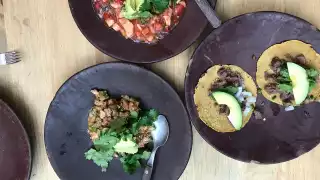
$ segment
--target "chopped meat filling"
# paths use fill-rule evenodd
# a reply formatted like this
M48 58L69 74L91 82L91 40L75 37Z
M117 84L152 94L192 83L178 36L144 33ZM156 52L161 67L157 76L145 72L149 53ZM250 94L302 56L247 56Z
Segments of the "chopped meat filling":
M227 105L219 105L219 113L222 115L226 115L227 117L230 113L230 110Z
M283 102L283 103L287 104L291 103L294 99L294 97L292 93L288 93L282 92L281 94L280 92L280 97Z
M282 60L277 57L276 57L274 58L273 58L271 62L270 67L274 72L275 73L277 74L280 73L282 62Z
M97 139L100 132L108 127L112 121L117 120L120 118L128 118L130 115L130 110L139 112L139 102L127 96L123 96L120 100L115 99L111 99L108 95L106 91L102 91L92 90L91 92L93 93L95 97L94 104L89 114L88 120L89 132L91 139Z
M280 97L284 104L290 104L294 99L292 92L285 92L281 91L277 86L278 77L279 79L281 72L280 74L281 69L286 61L281 59L277 57L274 57L271 62L270 67L272 69L273 73L265 72L264 76L265 80L270 82L269 84L265 85L264 89L270 94L273 94L280 93ZM289 54L285 55L286 58L302 66L305 66L307 62L307 60L303 54L298 55L295 57L293 57Z
M296 56L295 58L295 62L300 65L305 65L307 62L307 60L304 55L301 54L301 55Z
M279 90L276 83L270 83L266 85L265 85L264 89L270 94L274 94L278 93L278 89Z
M270 81L275 81L276 80L278 76L276 74L265 72L264 76L265 78L265 80Z
M238 72L235 72L228 68L222 67L218 70L218 72L217 73L219 77L219 79L214 82L211 89L212 90L220 88L227 86L238 87L242 85L243 84L243 80L241 76Z

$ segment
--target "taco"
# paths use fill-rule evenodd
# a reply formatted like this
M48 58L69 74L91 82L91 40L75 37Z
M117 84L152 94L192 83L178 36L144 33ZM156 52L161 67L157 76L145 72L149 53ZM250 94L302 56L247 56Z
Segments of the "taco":
M254 109L257 95L257 89L252 77L239 67L232 65L216 65L207 70L207 72L200 78L195 91L194 100L200 119L209 127L218 132L233 132L240 129L246 125L250 118Z
M296 40L291 40L283 43L274 45L264 51L258 61L256 75L257 83L264 97L273 102L288 107L292 107L289 109L293 111L293 107L319 100L320 88L319 82L320 56L311 46L312 45Z

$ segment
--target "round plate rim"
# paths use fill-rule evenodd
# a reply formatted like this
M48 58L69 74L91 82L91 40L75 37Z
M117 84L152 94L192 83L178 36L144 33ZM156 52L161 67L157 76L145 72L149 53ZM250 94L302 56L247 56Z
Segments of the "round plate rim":
M179 52L174 53L168 56L165 56L161 58L154 58L154 60L150 61L143 61L145 60L139 61L131 61L129 60L116 55L108 52L99 47L96 43L88 37L89 35L83 31L83 30L80 26L80 25L79 21L75 17L74 13L74 9L72 7L72 3L71 5L70 0L68 0L69 8L72 15L72 17L78 28L82 34L90 43L91 44L101 52L113 58L129 63L133 63L144 64L155 63L167 60L176 56L183 52L194 44L201 35L201 34L204 30L207 27L205 26L200 29L200 33L201 32L198 37L194 37L192 41L188 44L187 44L185 48L184 48ZM213 0L214 6L212 7L213 9L216 7L217 1L218 0ZM209 24L207 21L207 25Z
M27 143L28 151L29 149L28 158L28 167L29 165L28 170L27 179L30 179L32 167L32 152L30 140L26 130L21 121L17 115L13 110L6 102L1 99L0 100L0 107L1 105L1 104L6 107L8 111L12 114L17 121L16 121L21 128L22 130L23 136L24 136Z
M64 82L59 88L53 98L47 110L47 113L45 118L44 129L44 136L43 136L45 144L45 148L47 156L52 167L54 171L60 179L61 175L56 171L53 165L54 163L55 165L53 158L52 159L48 153L47 145L47 140L46 136L47 132L46 129L47 125L47 121L46 121L48 114L50 108L51 108L53 101L64 86L73 78L84 72L93 68L96 68L100 66L117 65L122 66L126 66L136 68L150 74L159 80L167 86L177 96L179 102L178 102L182 107L185 113L185 115L187 119L186 123L188 124L188 130L190 133L190 146L188 149L188 154L185 162L184 163L184 167L181 171L181 172L178 177L177 175L177 180L180 178L185 171L187 167L190 160L191 155L193 148L193 132L192 127L188 113L188 112L181 98L175 89L165 80L160 76L152 71L149 70L134 64L123 62L106 62L98 64L86 68L79 71L74 74L66 80Z
M200 130L198 126L194 125L197 120L194 120L190 113L191 109L193 109L188 102L189 99L193 97L188 97L187 86L189 83L188 76L190 68L194 62L193 58L195 54L199 52L201 48L204 44L207 38L217 30L227 25L231 22L235 20L244 16L252 15L275 14L289 17L297 19L312 26L314 26L314 25L307 21L299 17L286 13L274 11L257 11L259 12L254 12L241 14L230 19L225 22L218 28L212 31L198 46L193 53L189 62L186 72L184 82L185 80L184 86L184 90L186 103L186 107L189 117L190 120L193 126L203 139L214 149L225 156L231 159L246 163L256 163L253 161L244 161L230 156L224 152L215 147L215 145L211 143L201 130ZM283 163L283 162L282 162L268 163L260 162L257 164L265 165L269 165ZM301 156L298 156L284 162L288 162L298 158ZM311 150L305 152L305 154L311 151L313 149L309 149ZM199 123L204 123L200 120L201 122Z

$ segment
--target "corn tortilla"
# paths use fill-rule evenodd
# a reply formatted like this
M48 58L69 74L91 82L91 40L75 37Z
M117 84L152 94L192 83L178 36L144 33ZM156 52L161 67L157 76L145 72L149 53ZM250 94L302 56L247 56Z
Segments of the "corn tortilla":
M261 91L264 97L271 101L280 105L284 105L280 98L280 94L272 95L268 93L264 90L265 85L271 82L266 81L264 77L264 73L267 72L271 73L273 72L270 67L271 62L274 57L278 57L286 61L293 61L287 58L288 54L294 57L303 54L306 59L306 66L315 69L319 71L320 67L320 55L314 50L310 44L307 44L301 41L295 40L291 40L282 43L274 45L265 50L258 60L257 64L257 68L256 77L258 87L261 88ZM314 96L315 100L319 100L320 90L320 86L318 82L316 86L309 94Z
M245 90L251 92L253 96L257 97L257 89L252 77L239 67L232 65L215 65L207 70L207 72L200 78L197 86L195 90L194 99L195 104L200 118L205 124L214 130L218 132L232 132L236 131L228 119L227 116L219 114L219 106L216 105L214 101L209 95L212 84L216 81L219 77L217 73L221 67L230 68L232 71L240 73L240 74L244 80ZM249 120L252 114L253 110L251 110L247 116L243 116L243 127Z

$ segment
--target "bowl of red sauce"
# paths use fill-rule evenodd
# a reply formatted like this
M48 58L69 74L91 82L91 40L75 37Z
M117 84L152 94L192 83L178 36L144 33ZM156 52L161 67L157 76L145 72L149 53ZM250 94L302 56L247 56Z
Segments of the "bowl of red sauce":
M195 0L69 0L70 8L75 21L80 30L87 39L98 49L104 53L114 58L125 61L137 63L150 63L162 61L172 57L180 53L189 47L201 34L207 24L207 20L198 7Z

